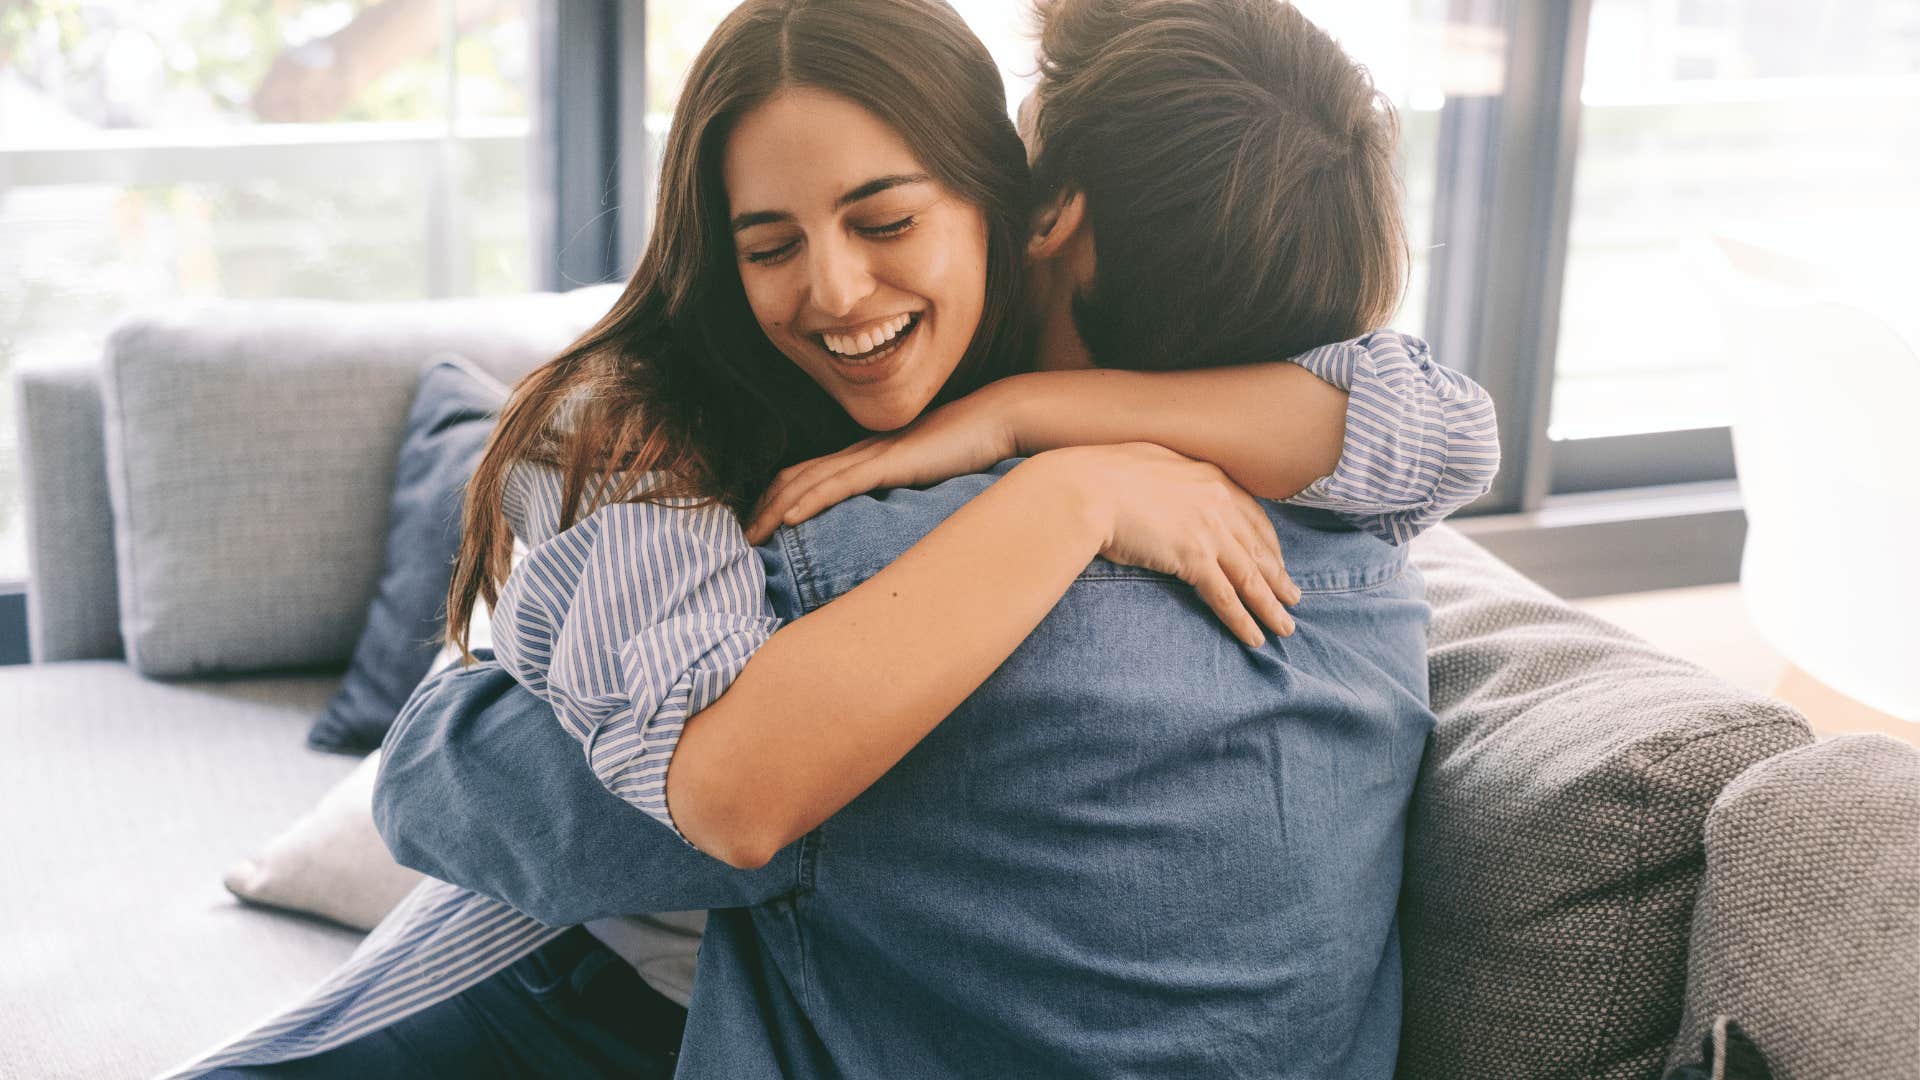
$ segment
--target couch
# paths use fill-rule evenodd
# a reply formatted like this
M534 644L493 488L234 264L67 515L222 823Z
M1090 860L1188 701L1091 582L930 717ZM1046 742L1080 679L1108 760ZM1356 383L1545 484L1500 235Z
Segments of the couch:
M506 380L537 364L599 315L613 294L599 287L558 295L377 305L315 302L214 303L124 320L99 357L22 369L14 377L28 526L31 665L0 669L0 858L10 870L0 909L0 1077L98 1077L151 1075L297 998L355 948L358 931L240 903L221 888L223 869L299 816L355 766L355 758L308 749L305 731L338 684L377 574L388 475L413 382L433 355L452 350ZM1658 1077L1699 1060L1735 1020L1781 1077L1920 1076L1920 753L1883 736L1815 740L1791 708L1735 688L1561 601L1444 525L1413 542L1433 608L1430 661L1436 727L1411 808L1402 919L1407 1003L1400 1071L1403 1077ZM259 533L216 525L238 498L268 519Z

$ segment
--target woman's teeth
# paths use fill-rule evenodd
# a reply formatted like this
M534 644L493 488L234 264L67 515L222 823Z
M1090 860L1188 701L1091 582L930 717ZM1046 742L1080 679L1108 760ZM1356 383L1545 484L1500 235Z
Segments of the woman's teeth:
M823 333L820 338L827 349L843 359L860 359L893 342L915 320L912 314L899 314L873 327L854 334Z

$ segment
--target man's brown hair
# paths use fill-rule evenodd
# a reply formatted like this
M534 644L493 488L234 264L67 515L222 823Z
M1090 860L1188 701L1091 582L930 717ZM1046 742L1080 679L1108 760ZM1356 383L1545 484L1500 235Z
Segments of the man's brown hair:
M1074 302L1074 318L1096 365L1140 369L1189 368L1281 359L1382 326L1400 303L1408 259L1396 159L1398 125L1390 102L1375 89L1367 72L1297 10L1276 0L1038 0L1041 34L1034 177L1043 202L1075 189L1085 194L1095 247L1094 282Z

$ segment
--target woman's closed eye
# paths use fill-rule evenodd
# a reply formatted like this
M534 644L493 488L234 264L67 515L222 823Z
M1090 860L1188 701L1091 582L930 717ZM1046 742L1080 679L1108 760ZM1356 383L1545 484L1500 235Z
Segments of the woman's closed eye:
M908 215L898 220L881 225L866 227L858 227L857 231L866 236L878 238L886 238L900 235L913 228L917 222L915 215Z
M773 248L744 252L744 257L748 262L758 264L767 264L776 263L783 260L798 247L799 241L795 239Z
M897 220L873 226L856 226L855 231L863 236L874 239L888 239L902 235L916 226L917 216L909 215ZM774 247L744 252L743 256L748 262L760 265L774 264L783 261L797 249L800 240L796 238Z

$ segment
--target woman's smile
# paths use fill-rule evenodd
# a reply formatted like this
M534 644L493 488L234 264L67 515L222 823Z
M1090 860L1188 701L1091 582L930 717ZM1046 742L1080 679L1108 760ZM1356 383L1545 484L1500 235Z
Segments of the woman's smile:
M896 316L856 333L826 331L814 336L840 376L851 382L869 384L885 380L909 361L912 348L918 339L916 333L924 319L921 312Z

